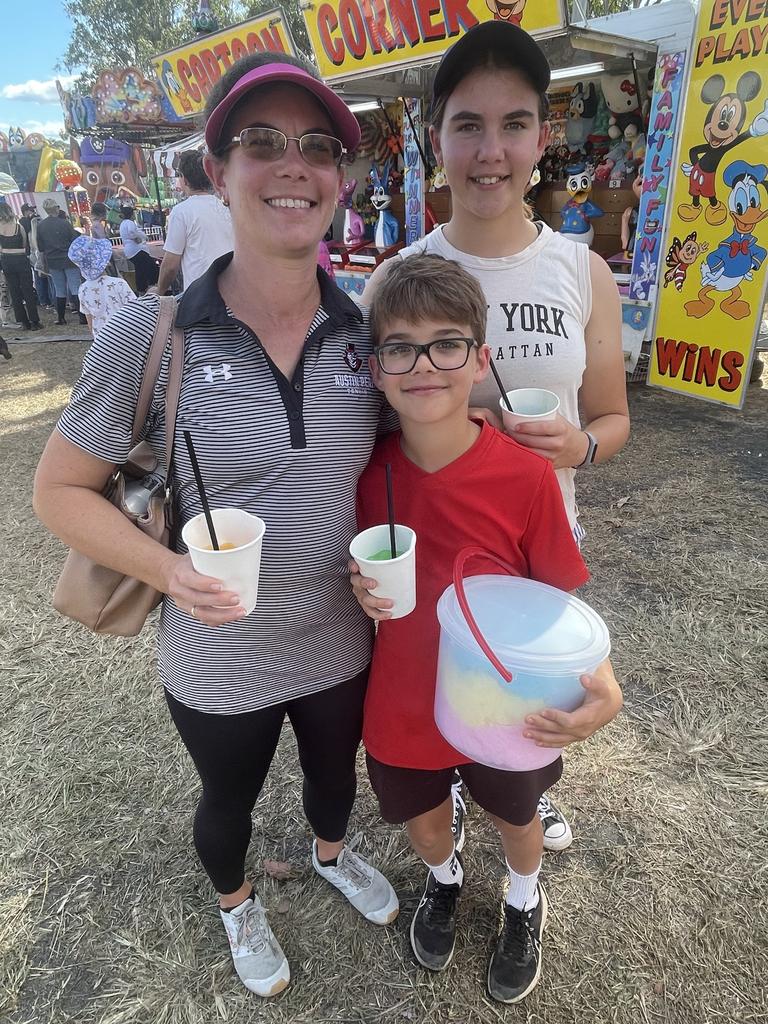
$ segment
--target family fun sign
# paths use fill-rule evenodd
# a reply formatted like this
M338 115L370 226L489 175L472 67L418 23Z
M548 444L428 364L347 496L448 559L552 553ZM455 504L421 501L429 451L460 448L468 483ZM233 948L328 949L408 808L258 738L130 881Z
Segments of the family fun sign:
M648 384L737 408L743 407L766 288L768 244L768 0L701 0L693 47L693 60L670 199L671 208L666 243L664 286L660 288L649 370Z
M662 250L662 233L666 215L666 206L676 138L679 130L679 120L686 55L684 51L660 55L656 70L647 141L647 150L643 170L643 187L639 206L636 237L629 290L630 298L637 300L653 300L656 294L658 273Z
M309 0L302 8L311 44L323 79L333 81L436 59L462 34L481 21L500 20L519 24L533 36L554 33L566 24L562 0L468 0Z

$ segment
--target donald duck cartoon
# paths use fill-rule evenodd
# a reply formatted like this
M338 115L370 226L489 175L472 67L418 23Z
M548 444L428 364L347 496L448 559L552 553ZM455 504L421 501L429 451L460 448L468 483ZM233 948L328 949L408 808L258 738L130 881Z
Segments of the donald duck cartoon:
M752 314L750 304L742 298L741 282L751 280L754 271L759 269L768 254L765 248L759 245L753 231L757 224L768 216L768 210L761 209L760 184L768 191L768 167L763 164L752 165L741 159L730 164L724 171L723 178L725 185L732 190L728 200L728 210L736 229L714 249L701 264L702 286L696 299L685 303L686 313L698 319L710 312L716 303L709 293L713 291L727 293L720 303L720 308L734 319L740 320Z

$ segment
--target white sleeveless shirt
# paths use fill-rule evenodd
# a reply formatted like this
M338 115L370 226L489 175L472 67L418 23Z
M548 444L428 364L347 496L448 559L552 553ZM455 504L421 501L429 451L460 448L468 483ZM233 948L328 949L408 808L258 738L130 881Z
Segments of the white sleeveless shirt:
M561 414L579 428L578 394L586 362L585 328L591 314L592 297L588 247L571 241L542 223L537 238L521 252L502 258L483 258L464 253L451 245L445 237L442 225L398 254L402 259L418 253L431 253L457 262L480 281L488 303L487 341L495 364L506 390L528 387L544 388L558 394ZM470 401L472 405L486 407L499 414L499 390L490 372L484 381L474 387ZM571 528L578 532L573 468L556 470Z

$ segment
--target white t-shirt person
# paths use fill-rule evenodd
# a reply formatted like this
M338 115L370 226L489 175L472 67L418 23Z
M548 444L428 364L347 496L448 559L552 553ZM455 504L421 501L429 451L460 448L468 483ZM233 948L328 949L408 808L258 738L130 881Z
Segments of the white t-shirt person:
M95 280L87 280L79 287L79 299L81 311L92 318L92 331L94 340L97 340L100 332L114 311L136 298L134 293L126 281L119 277L113 277L104 274Z
M131 259L140 251L144 251L149 252L146 245L146 236L132 218L126 218L121 221L119 228L120 237L123 245L126 258Z
M181 256L181 270L185 289L206 272L215 259L233 250L234 246L230 213L217 196L210 194L193 194L172 209L166 229L165 252Z

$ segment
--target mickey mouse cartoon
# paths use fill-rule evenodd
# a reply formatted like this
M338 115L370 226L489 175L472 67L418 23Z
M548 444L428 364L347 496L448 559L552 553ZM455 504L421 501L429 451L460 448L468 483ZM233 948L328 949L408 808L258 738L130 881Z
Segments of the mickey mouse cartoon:
M701 100L711 105L703 126L704 143L691 148L688 162L681 165L682 172L689 178L689 192L692 202L679 205L677 212L683 221L695 221L701 213L701 197L707 198L709 204L705 212L706 222L715 226L723 224L728 216L725 205L717 199L715 175L720 162L727 152L748 138L768 135L768 99L761 113L755 118L746 131L741 131L747 116L747 103L758 95L762 86L761 77L755 72L746 72L739 78L735 92L724 93L725 79L719 74L710 76L702 87Z

